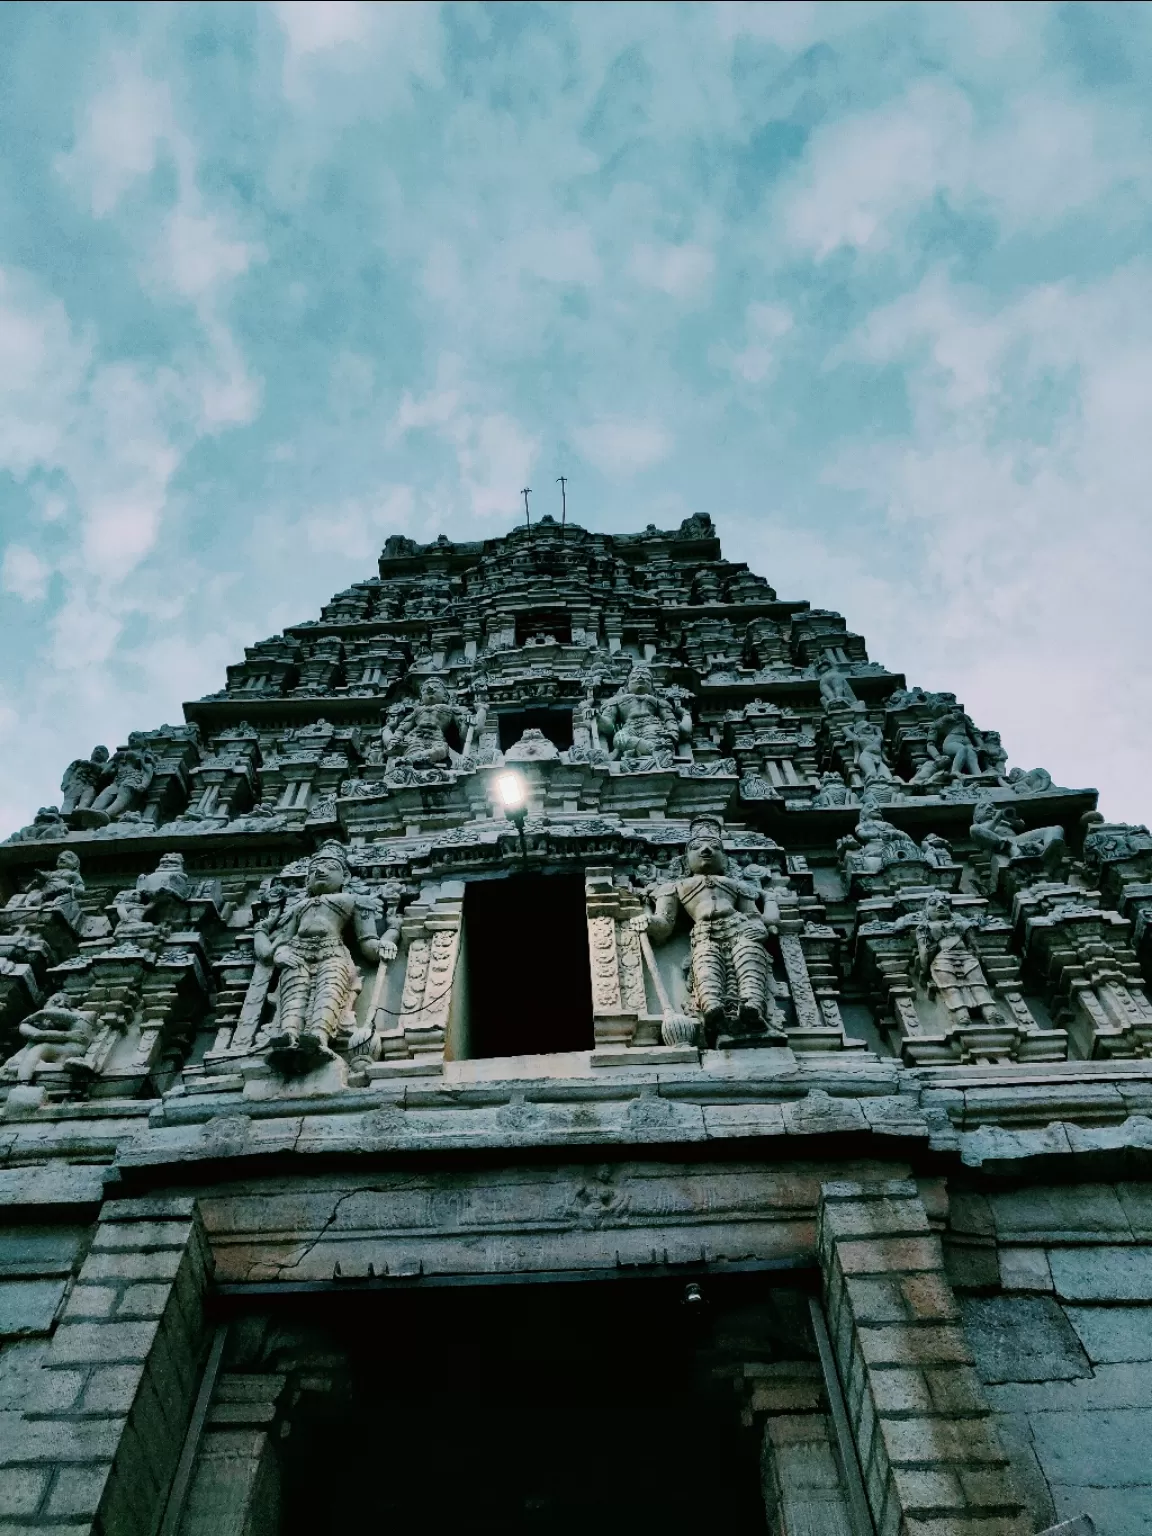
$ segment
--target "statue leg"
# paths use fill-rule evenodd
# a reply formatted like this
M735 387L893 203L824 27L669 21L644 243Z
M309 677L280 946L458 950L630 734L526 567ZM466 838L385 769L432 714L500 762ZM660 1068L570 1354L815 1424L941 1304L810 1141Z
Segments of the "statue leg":
M131 807L134 794L133 790L121 788L116 793L112 801L106 808L109 819L116 820L126 812Z
M316 967L315 981L304 1034L316 1047L326 1051L329 1047L330 1038L338 1032L345 1018L358 976L347 956L337 954L322 959Z
M771 1010L769 1001L771 988L769 955L763 943L757 936L745 932L736 936L733 943L733 959L738 991L740 1023L744 1030L755 1033L762 1032L767 1026Z
M312 986L312 978L308 967L296 959L282 965L280 972L277 1033L272 1043L280 1048L296 1046L303 1027Z
M723 951L713 938L705 936L694 928L691 945L693 994L703 1016L706 1029L711 1035L724 1026L725 1020L726 965Z

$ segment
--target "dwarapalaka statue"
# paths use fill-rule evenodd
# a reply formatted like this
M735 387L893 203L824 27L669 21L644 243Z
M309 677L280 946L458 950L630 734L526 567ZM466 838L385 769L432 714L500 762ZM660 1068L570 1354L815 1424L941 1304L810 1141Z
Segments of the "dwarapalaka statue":
M277 1008L268 1048L286 1063L331 1056L331 1037L354 1029L353 1008L361 987L360 973L343 937L351 926L359 953L370 964L395 958L397 934L393 929L378 939L371 916L345 888L350 874L341 845L329 841L309 859L306 894L257 926L253 937L256 959L274 965L278 984Z
M671 936L681 908L692 922L689 988L693 1003L702 1016L707 1040L713 1045L719 1035L781 1036L784 1022L775 1001L775 991L766 941L779 919L777 904L765 897L763 912L757 904L762 890L756 883L729 874L722 841L723 827L718 819L704 815L691 822L687 852L688 876L672 884L657 887L654 896L655 911L632 919L632 927L659 945Z
M599 724L611 744L610 759L634 764L644 759L665 757L669 762L680 742L689 739L692 723L686 712L677 712L669 701L656 688L651 670L642 663L633 667L625 686L607 702L600 716Z

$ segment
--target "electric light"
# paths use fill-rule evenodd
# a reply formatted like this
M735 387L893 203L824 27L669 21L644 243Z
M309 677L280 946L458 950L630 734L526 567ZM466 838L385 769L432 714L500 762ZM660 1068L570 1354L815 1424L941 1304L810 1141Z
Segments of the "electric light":
M518 809L524 804L525 796L525 785L521 776L516 773L506 773L499 776L496 781L497 790L504 808L509 811Z

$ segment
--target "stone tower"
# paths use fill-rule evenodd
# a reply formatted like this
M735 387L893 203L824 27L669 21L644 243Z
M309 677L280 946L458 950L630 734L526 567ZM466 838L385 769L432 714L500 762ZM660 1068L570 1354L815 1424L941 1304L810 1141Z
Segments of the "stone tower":
M724 559L710 518L696 515L674 530L610 536L545 520L483 543L388 539L376 575L335 596L319 616L249 648L221 691L66 768L61 798L0 850L0 1530L124 1536L291 1536L348 1521L489 1531L825 1531L860 1536L1022 1536L1088 1514L1108 1536L1136 1536L1152 1523L1152 1012L1143 987L1152 957L1152 835L1103 821L1094 794L1020 767L953 694L926 692L874 660L839 614L778 596L764 578Z

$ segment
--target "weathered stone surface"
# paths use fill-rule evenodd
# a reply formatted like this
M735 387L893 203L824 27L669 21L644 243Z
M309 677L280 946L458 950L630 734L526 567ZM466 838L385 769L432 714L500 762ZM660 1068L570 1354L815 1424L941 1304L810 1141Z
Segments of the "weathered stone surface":
M965 1331L972 1348L978 1370L984 1382L1049 1381L1088 1375L1089 1363L1060 1306L1049 1296L970 1296L962 1300Z
M1064 1311L1092 1363L1114 1363L1136 1361L1152 1361L1152 1306L1093 1307L1068 1305Z
M0 1339L48 1332L63 1299L67 1282L63 1280L0 1280Z

